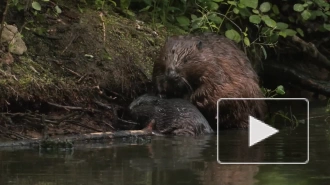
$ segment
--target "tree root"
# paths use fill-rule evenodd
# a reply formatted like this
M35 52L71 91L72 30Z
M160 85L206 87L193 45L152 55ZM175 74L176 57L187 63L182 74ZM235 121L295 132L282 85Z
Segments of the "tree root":
M300 44L299 45L303 52L307 53L311 57L316 59L315 63L319 64L318 65L323 67L329 70L330 70L330 60L320 52L319 51L313 43L308 43L303 40L297 36L293 36L291 40L298 44Z
M322 80L318 80L311 78L313 77L308 76L302 72L294 69L288 66L284 66L283 64L271 63L263 65L265 70L264 73L270 76L274 76L278 79L280 79L284 81L293 83L310 91L325 95L326 96L330 96L330 85L328 81ZM282 74L280 75L277 74Z

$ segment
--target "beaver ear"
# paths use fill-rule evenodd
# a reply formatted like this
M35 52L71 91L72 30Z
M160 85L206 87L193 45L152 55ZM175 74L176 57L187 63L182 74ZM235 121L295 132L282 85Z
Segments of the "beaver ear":
M202 41L199 41L196 45L197 49L200 50L202 49Z

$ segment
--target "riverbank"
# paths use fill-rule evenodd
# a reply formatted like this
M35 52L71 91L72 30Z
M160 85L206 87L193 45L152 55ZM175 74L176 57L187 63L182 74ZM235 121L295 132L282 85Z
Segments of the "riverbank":
M32 21L24 21L27 17L13 10L6 17L7 24L11 25L15 24L21 32L24 41L27 47L27 52L20 56L14 54L12 63L1 63L0 98L0 138L17 139L43 138L45 134L50 136L79 134L106 131L113 131L123 127L119 125L118 120L124 112L125 107L134 97L147 91L149 87L153 62L156 58L160 47L163 43L167 33L166 29L158 29L140 20L129 19L113 10L101 11L86 5L82 9L64 2L58 4L62 11L60 14L56 15L51 11L38 12L38 16L32 17ZM6 49L1 49L6 53Z

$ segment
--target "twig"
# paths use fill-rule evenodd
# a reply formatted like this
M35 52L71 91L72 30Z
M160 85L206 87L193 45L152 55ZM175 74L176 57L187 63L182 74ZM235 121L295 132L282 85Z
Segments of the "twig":
M6 77L8 76L12 77L15 81L19 81L18 80L15 75L8 74L4 71L1 69L0 68L0 73Z
M116 130L112 125L104 121L102 121L103 123L104 124L111 128L111 129Z
M77 39L80 35L78 34L74 36L73 37L65 48L61 53L61 55L65 52L72 43L73 41Z
M89 75L88 74L84 74L86 75L81 76L79 80L76 82L79 83L84 79L87 78L85 77Z
M118 118L118 121L125 123L136 125L140 125L137 123L132 121L124 120L120 118Z
M105 46L106 37L106 33L105 22L103 17L103 13L101 12L99 15L102 22L102 26L103 30L102 28L103 34L103 42Z
M81 75L78 73L70 69L65 67L66 70L75 75L81 78Z
M47 102L48 104L56 107L61 108L68 110L75 110L82 111L97 112L102 112L98 110L93 110L95 109L91 110L86 108L81 107L67 106L60 105L55 103Z
M105 104L101 102L94 100L94 104L95 103L100 106L109 110L113 110L113 108L108 105Z

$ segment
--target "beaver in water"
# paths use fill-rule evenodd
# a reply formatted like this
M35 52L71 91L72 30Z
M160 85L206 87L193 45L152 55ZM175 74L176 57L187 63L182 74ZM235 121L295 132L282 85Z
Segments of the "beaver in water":
M258 77L245 53L238 48L234 42L223 36L211 33L192 36L173 36L168 38L160 53L160 58L154 63L153 77L153 81L156 85L157 94L168 97L177 97L189 99L200 110L210 123L213 129L217 129L216 125L217 100L221 98L262 98L264 96L259 86L259 81ZM248 116L250 115L260 119L264 119L265 109L265 102L261 100L257 101L224 101L219 104L219 128L248 128Z
M139 97L132 102L129 107L131 117L137 122L141 124L141 128L151 127L152 130L164 135L179 135L192 136L213 133L212 129L205 118L200 112L197 108L188 101L183 99L163 99L159 97L151 95L146 94Z

